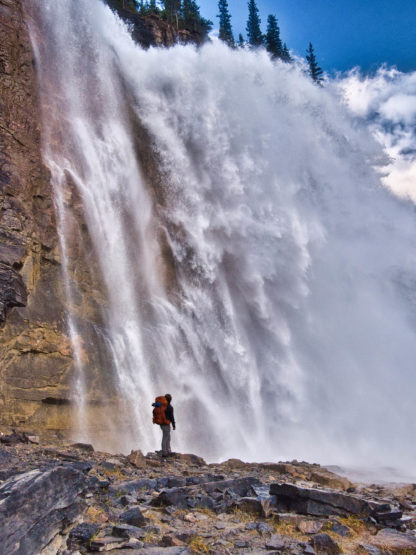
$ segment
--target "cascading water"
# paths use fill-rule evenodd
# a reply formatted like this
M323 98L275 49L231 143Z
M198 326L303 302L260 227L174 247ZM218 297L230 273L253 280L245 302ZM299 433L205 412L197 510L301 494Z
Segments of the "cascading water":
M199 49L189 46L144 51L133 42L125 25L100 0L34 0L32 26L44 112L43 118L44 156L59 194L70 179L79 193L109 299L104 315L117 395L126 402L129 425L116 431L123 448L156 449L160 433L151 426L151 403L156 394L172 392L179 425L173 448L191 450L209 458L239 457L254 460L300 458L325 462L410 465L416 454L413 438L416 430L415 379L416 335L408 284L415 283L415 208L384 191L373 166L382 162L381 152L365 130L353 120L334 93L314 86L297 67L272 63L265 53L231 50L216 42ZM145 171L137 134L147 137L147 146L157 164L157 174Z

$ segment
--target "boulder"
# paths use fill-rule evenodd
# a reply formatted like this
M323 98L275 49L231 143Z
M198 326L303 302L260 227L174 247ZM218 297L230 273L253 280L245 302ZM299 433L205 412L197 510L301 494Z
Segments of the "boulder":
M304 519L303 518L302 516L298 514L288 513L275 513L275 518L277 522L297 526L300 521Z
M257 523L256 524L256 528L258 532L261 536L265 535L270 534L273 532L273 528L268 524L264 522L259 522Z
M134 507L129 509L120 515L120 520L125 523L132 526L139 527L145 525L147 521L143 515L139 507Z
M323 534L318 534L313 537L310 542L313 547L314 547L316 555L337 555L342 552L337 543L326 533L321 533Z
M118 501L121 506L126 507L130 505L133 505L136 501L135 497L134 497L130 495L122 495L119 499Z
M118 495L126 495L135 493L146 490L152 490L157 488L158 483L156 479L143 478L143 479L125 481L117 484L114 484L109 487L109 491L113 494Z
M166 534L168 535L164 535L159 543L160 547L177 547L186 546L186 543L181 540L178 538L172 535Z
M203 458L193 454L189 454L173 453L172 456L173 459L184 463L184 464L202 467L202 466L206 466L206 462Z
M218 465L214 465L217 466L222 466L227 467L227 470L238 469L236 470L245 469L248 465L248 463L242 461L242 460L234 458L232 458L222 462Z
M347 494L310 488L303 488L289 483L279 484L275 483L270 485L270 494L276 496L276 505L278 510L287 511L293 511L302 514L314 516L320 516L358 514L371 515L378 505L377 503L371 504L367 501L358 497Z
M56 467L45 471L35 470L18 475L8 480L0 486L0 544L5 553L12 554L29 555L40 552L66 525L80 513L84 506L80 496L86 488L86 479L82 472L68 465Z
M400 528L402 524L402 520L403 512L400 510L388 504L375 509L373 513L373 516L378 523L385 527L390 528Z
M270 499L262 499L251 497L243 497L234 502L232 506L239 509L244 512L260 516L264 518L268 518L272 513L272 509Z
M178 487L182 487L187 485L187 481L185 476L168 476L167 479L167 487L169 488Z
M288 539L283 536L279 534L275 534L265 543L265 548L269 550L283 550L288 544Z
M394 551L401 550L403 551L408 550L409 553L416 553L416 536L412 533L403 533L393 529L386 528L380 531L367 542L372 545L381 549L386 549Z
M260 463L259 466L261 469L275 472L279 474L285 474L289 475L294 476L298 475L299 473L298 469L293 465L289 463Z
M352 487L351 483L347 478L339 476L327 470L323 469L318 469L320 470L313 471L310 476L310 480L319 484L325 486L336 489L347 490Z
M226 490L230 490L237 495L241 497L250 496L250 494L255 493L252 489L252 485L260 485L260 481L256 477L252 476L245 477L233 479L217 481L213 482L209 482L201 484L201 488L207 493L218 492L223 492Z
M179 508L189 508L191 505L188 504L188 500L192 498L192 491L188 488L172 488L164 490L155 498L150 502L150 506L173 506Z
M209 482L221 481L225 479L225 475L209 474L203 474L205 475L190 476L186 477L186 485L196 485Z
M39 436L35 435L28 435L28 441L32 444L40 444L40 440Z
M112 537L127 539L134 538L143 538L146 534L145 530L137 526L126 524L113 525L111 533Z
M138 468L142 468L146 466L147 462L146 458L140 450L136 450L138 451L131 451L130 455L126 456L129 463Z
M332 522L332 526L331 531L336 534L343 537L347 537L351 535L351 529L336 520Z
M91 540L94 536L101 525L94 523L85 522L80 524L73 528L69 534L67 542L67 546L70 551L75 551L82 547L89 548Z
M238 549L248 548L249 546L249 542L245 540L238 540L234 542L234 547Z
M203 508L221 510L225 510L231 505L237 501L239 497L244 497L249 496L252 492L251 488L253 484L259 484L258 478L250 477L202 483L198 486L191 486L168 488L164 489L158 496L151 501L151 506L174 506L180 508Z
M29 443L28 435L24 432L19 432L15 430L11 430L13 431L9 434L7 434L0 436L0 442L7 445L15 445L21 443Z
M235 502L231 507L237 508L242 511L251 514L258 515L258 516L262 515L262 507L261 503L258 499L251 497L243 497Z
M71 445L72 448L81 450L89 453L93 453L94 452L94 448L92 444L91 444L79 442Z
M300 531L304 534L316 534L321 531L322 527L323 527L323 523L316 520L301 520L298 524L297 526Z
M91 551L110 551L116 549L120 549L126 546L127 541L117 537L109 536L101 538L96 538L90 542L90 547Z

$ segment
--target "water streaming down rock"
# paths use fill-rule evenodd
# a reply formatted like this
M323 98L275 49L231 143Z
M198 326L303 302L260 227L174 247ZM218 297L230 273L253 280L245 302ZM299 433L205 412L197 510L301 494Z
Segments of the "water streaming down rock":
M189 46L144 51L132 42L127 28L98 0L35 1L32 35L35 44L44 111L44 156L59 190L73 184L79 193L109 302L104 312L106 338L112 355L113 387L125 406L124 427L118 421L113 448L155 448L159 433L149 425L152 397L170 389L176 402L179 429L174 448L196 451L210 458L237 456L247 459L307 458L327 462L410 464L416 448L409 440L415 431L415 330L409 289L415 282L415 225L413 208L385 192L373 167L383 157L368 133L353 121L335 95L314 86L296 67L272 63L264 52L233 51L216 42L198 50ZM107 427L116 416L109 411Z

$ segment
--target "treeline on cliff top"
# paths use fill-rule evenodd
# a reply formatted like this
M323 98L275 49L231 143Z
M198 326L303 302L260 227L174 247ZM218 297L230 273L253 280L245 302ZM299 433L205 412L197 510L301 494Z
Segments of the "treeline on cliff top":
M246 28L247 39L240 33L237 42L232 31L231 18L227 0L218 0L219 39L233 48L262 48L266 48L272 59L290 63L292 59L287 44L282 41L277 17L273 14L268 14L266 33L262 33L260 15L255 0L248 0L248 16ZM143 16L150 15L157 15L166 20L178 29L186 29L207 36L213 26L213 22L201 16L199 7L195 0L116 0L120 7L138 13ZM310 75L314 82L321 84L323 80L323 70L318 64L312 43L310 43L306 52L306 58Z

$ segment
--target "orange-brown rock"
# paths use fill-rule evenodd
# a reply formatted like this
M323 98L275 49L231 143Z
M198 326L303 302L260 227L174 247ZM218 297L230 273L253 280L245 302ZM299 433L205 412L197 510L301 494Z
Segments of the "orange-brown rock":
M126 457L128 458L127 459L130 463L138 468L142 468L147 465L147 461L145 457L141 451L137 450L138 451L131 451L130 455Z
M346 478L335 474L323 468L318 470L311 473L309 479L321 485L343 490L346 490L352 486L351 482Z
M66 316L68 309L64 284L50 175L42 160L40 109L34 59L24 10L29 4L24 0L0 0L0 426L11 426L43 430L70 430L74 410L70 398L76 371ZM78 327L80 350L79 356L85 366L87 386L94 397L106 397L102 392L108 372L108 359L104 342L97 330L102 323L100 305L105 303L94 259L90 254L91 246L82 213L81 204L71 189L73 208L73 230L69 255L68 268L77 296L77 303L74 312ZM91 352L85 345L92 342L100 347Z

